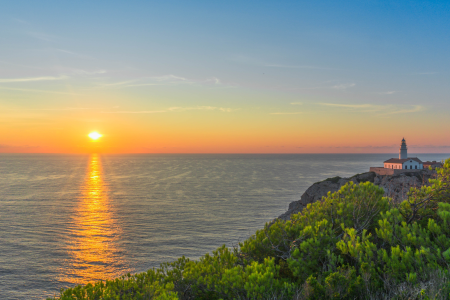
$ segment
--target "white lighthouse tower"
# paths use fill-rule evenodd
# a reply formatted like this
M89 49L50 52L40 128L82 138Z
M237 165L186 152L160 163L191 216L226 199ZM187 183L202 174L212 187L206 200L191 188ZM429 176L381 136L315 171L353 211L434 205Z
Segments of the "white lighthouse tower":
M399 159L406 159L408 158L407 153L407 148L405 139L403 137L400 148L399 149Z

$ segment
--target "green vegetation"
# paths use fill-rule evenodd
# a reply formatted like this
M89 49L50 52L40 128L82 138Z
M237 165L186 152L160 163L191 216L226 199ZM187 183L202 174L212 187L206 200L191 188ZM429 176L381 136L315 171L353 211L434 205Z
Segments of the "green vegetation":
M368 182L368 181L373 183L376 176L377 175L373 172L368 172L364 173L359 173L354 175L349 179L351 180L353 179L359 183ZM361 175L365 175L364 177ZM362 176L359 178L357 177Z
M135 275L127 275L114 280L66 289L61 292L59 299L290 299L450 299L450 158L438 172L437 178L430 180L430 186L410 190L408 199L397 205L388 198L383 197L383 190L369 182L356 185L350 182L335 193L330 193L322 201L311 204L289 221L278 220L267 225L234 249L229 249L224 246L194 262L183 257L176 262L164 264L158 269Z
M327 181L329 181L333 183L338 183L340 179L342 179L341 177L337 176L336 177L328 178L322 181L322 182Z

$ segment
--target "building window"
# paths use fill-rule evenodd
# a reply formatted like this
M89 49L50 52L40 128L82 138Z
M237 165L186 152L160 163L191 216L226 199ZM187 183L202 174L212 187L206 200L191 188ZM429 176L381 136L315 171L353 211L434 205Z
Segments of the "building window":
M417 169L417 165L416 164L415 169Z

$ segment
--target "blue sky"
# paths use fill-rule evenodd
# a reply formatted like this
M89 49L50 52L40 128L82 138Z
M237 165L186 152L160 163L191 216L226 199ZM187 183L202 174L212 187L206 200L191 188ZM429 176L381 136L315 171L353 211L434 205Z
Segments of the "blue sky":
M358 139L366 146L392 145L406 135L425 151L450 145L448 132L442 128L448 126L449 97L449 3L441 1L418 2L414 1L313 1L159 1L9 1L4 3L0 15L0 109L23 111L4 122L4 127L19 132L33 118L33 122L67 126L48 111L84 110L85 114L71 115L74 119L108 124L101 113L120 114L124 118L116 121L154 129L155 124L137 124L127 115L135 113L184 112L186 121L190 118L205 120L191 131L196 132L209 123L211 116L197 116L198 111L227 113L229 119L213 125L228 138L232 133L222 129L234 119L250 135L258 136L258 125L253 128L242 120L246 118L265 128L264 118L275 115L286 118L296 114L303 117L290 120L271 120L268 127L273 128L273 135L269 140L270 151L280 152L288 140L301 139L304 146L290 145L291 152L300 147L314 151L326 145L305 133L292 133L279 142L277 132L298 126L303 128L324 116L342 132L351 128L349 124L366 120L392 124L379 129L392 131L388 135L366 128L375 140L372 145L361 129L349 133L342 141L329 139L334 146L349 146L348 151L353 151ZM22 138L5 138L0 144L19 149L28 143L29 135ZM325 140L334 135L314 126L310 131ZM259 152L257 140L251 145L236 144L231 152L246 148ZM206 146L207 135L198 134L199 143ZM41 110L41 114L30 117L28 109ZM160 127L168 128L166 123L158 123ZM173 124L171 134L178 129ZM426 136L434 128L438 131Z

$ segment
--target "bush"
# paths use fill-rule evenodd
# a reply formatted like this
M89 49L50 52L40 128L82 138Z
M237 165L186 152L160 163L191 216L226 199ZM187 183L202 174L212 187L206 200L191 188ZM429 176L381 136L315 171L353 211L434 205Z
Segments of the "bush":
M163 284L161 274L153 269L146 272L133 275L128 274L114 280L100 281L93 284L90 283L84 286L79 285L73 288L69 288L61 291L59 299L64 300L70 300L74 299L83 300L112 299L121 299L125 300L132 299L144 299L167 300L172 300L179 299L177 293L173 292L173 283Z

